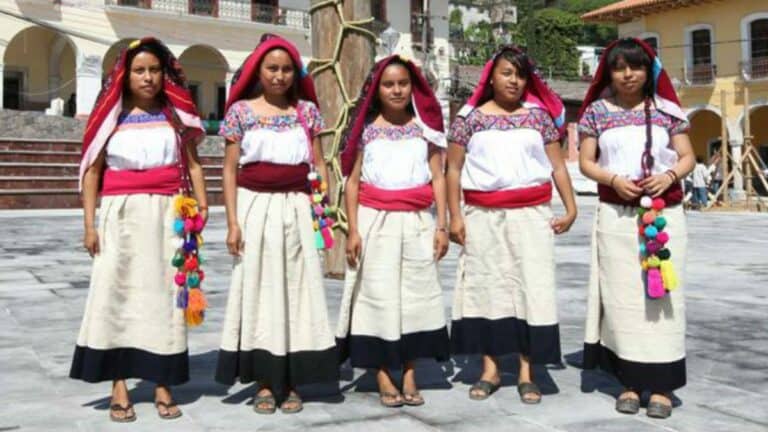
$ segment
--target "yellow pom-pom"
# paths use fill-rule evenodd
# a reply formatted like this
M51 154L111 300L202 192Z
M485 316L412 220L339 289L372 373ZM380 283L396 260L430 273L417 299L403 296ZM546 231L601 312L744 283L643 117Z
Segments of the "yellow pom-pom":
M321 192L326 192L327 190L327 184L324 180L323 182L321 182L320 188Z
M185 311L185 320L189 326L196 326L201 324L204 319L204 312L208 305L202 290L194 288L189 290L187 307Z
M671 261L667 260L662 261L660 267L664 286L668 291L672 291L678 287L679 283L678 279Z
M199 234L196 234L197 245L198 249L204 244L204 240L201 234L197 233Z
M641 262L641 266L643 271L647 271L648 269L649 268L647 259L643 259Z

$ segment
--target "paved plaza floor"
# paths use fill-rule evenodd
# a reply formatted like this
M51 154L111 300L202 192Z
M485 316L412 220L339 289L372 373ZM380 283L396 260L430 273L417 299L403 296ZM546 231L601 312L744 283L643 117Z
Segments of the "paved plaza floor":
M417 373L427 404L417 408L387 409L379 405L373 376L361 370L342 369L341 394L335 385L313 386L302 390L308 401L302 414L259 416L250 409L254 386L238 385L227 387L214 382L213 375L232 263L225 250L225 219L220 209L213 212L207 232L206 288L211 305L205 324L189 332L192 381L173 390L185 416L173 422L160 421L151 402L153 383L131 380L129 384L139 421L124 426L108 422L109 383L87 384L67 378L88 287L91 260L81 246L82 220L78 211L0 211L0 431L287 431L291 430L389 432L464 431L633 431L749 432L768 431L768 215L689 212L689 256L687 266L687 343L688 385L675 394L679 405L669 420L651 420L644 415L626 416L613 411L614 396L620 389L613 379L599 372L579 370L589 262L589 231L594 213L595 199L580 197L580 215L571 232L558 238L556 249L559 308L564 366L537 370L536 377L546 395L538 406L522 405L515 390L516 368L513 358L503 360L505 387L485 402L469 401L466 392L479 373L478 358L461 358L446 364L419 362ZM448 317L455 278L457 248L440 265ZM341 294L341 281L326 280L331 322L335 326Z

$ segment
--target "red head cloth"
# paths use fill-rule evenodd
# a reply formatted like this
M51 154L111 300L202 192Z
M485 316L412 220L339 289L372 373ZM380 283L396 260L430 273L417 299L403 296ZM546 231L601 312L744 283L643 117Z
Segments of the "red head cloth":
M553 120L562 138L565 133L565 108L561 99L546 83L537 70L533 61L529 59L531 66L531 73L527 83L525 91L522 97L524 107L538 107L546 111ZM521 49L512 45L507 45L501 47L484 66L480 79L473 93L457 114L462 117L468 116L473 110L494 97L490 83L495 63L499 56L505 52L511 52L517 54L524 53Z
M80 190L82 190L82 181L85 173L97 158L117 126L118 118L123 109L123 97L124 81L130 65L126 64L128 54L146 44L156 44L164 53L167 61L163 64L164 78L163 87L161 91L168 105L163 108L164 114L185 142L198 139L205 134L203 127L190 93L186 86L186 80L179 63L168 48L157 39L147 37L133 42L120 54L111 73L105 82L88 119L83 139L82 150L82 157L79 170Z
M396 55L385 58L376 63L369 74L362 88L355 108L349 119L344 135L345 146L341 155L342 175L349 175L355 163L366 121L370 121L369 112L377 95L380 81L384 70L393 62L398 60L404 63L409 70L412 80L412 103L416 117L416 122L421 126L425 139L440 147L446 147L442 109L428 82L414 62Z
M298 50L291 42L279 36L271 34L265 34L256 48L246 59L243 64L233 76L230 93L225 106L226 112L232 104L238 101L250 97L254 85L257 81L259 68L265 55L274 49L283 49L288 53L300 74L298 78L299 99L308 100L318 105L317 98L313 82L303 64Z
M617 40L608 45L603 53L589 89L579 111L578 118L580 119L590 104L600 98L608 96L611 89L610 65L606 64L610 52L622 41L631 40L638 44L651 59L652 69L652 76L654 87L654 101L656 108L681 120L688 120L680 105L680 103L671 80L663 67L660 59L652 47L645 42L635 38L626 38Z

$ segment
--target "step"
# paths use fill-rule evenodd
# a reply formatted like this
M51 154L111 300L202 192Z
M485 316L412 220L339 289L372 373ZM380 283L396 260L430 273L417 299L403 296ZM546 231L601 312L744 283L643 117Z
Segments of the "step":
M77 176L79 173L79 163L46 163L24 162L0 162L0 176ZM220 175L222 171L222 166L218 165L203 165L205 176Z
M42 151L68 151L81 152L81 141L61 140L32 140L26 139L0 138L0 150Z
M14 190L18 189L33 190L68 189L78 189L78 180L77 176L0 176L0 190ZM206 178L206 187L221 187L221 176L211 176Z
M81 159L81 153L78 151L49 151L27 150L0 150L0 162L37 163L79 164ZM212 165L221 166L225 157L218 155L200 155L200 160L203 165Z
M8 190L4 190L0 189L0 209L4 209L63 208L81 208L82 204L77 189L63 189L41 190L30 189ZM210 188L208 194L208 205L223 205L223 198L220 188Z

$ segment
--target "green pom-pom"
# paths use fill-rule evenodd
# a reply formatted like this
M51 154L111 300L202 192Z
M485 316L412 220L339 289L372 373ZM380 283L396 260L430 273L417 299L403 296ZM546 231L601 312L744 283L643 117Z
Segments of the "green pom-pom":
M654 224L658 230L662 230L666 225L667 223L666 219L662 216L659 216L655 219Z
M179 267L184 264L184 257L182 254L176 253L172 259L172 266L175 267Z
M670 250L665 248L658 251L656 255L657 255L660 260L668 260L671 258L671 254Z
M648 267L651 268L656 268L660 267L661 263L661 261L658 256L652 256L648 258Z
M642 217L645 213L648 210L642 207L638 207L637 210L637 215L640 217Z

